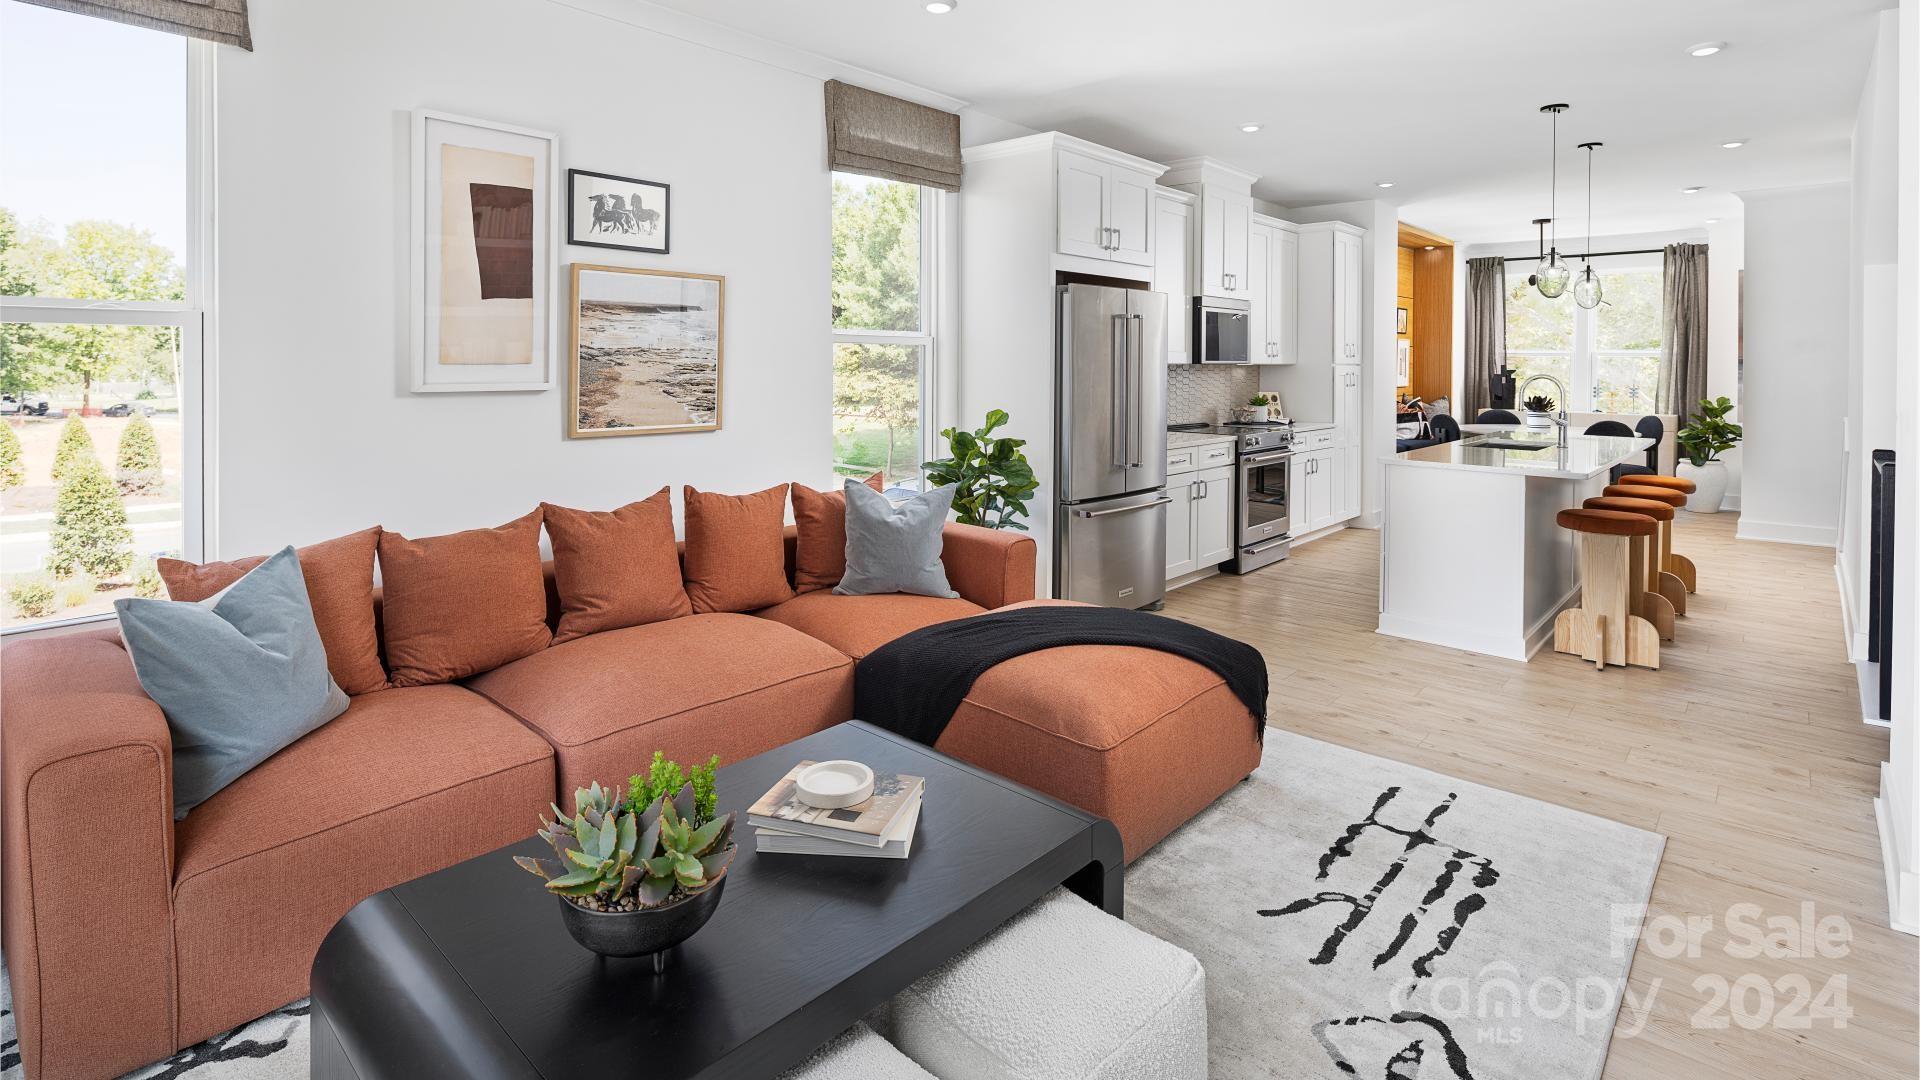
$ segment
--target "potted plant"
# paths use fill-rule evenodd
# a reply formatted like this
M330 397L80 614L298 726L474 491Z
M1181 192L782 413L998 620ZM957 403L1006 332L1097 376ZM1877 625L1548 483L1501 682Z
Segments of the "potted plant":
M1552 398L1542 394L1535 394L1526 398L1522 404L1525 415L1525 426L1530 429L1546 429L1554 426L1551 415L1556 407L1556 402Z
M1022 439L990 437L992 432L1009 421L1009 413L995 408L987 413L984 426L971 432L949 427L940 433L949 443L950 456L922 463L930 481L936 485L956 484L953 508L959 523L996 529L1007 528L1025 531L1027 527L1012 518L1014 514L1025 516L1029 511L1024 500L1040 487L1029 463L1019 448L1026 444Z
M515 863L546 880L546 888L556 895L566 929L581 945L601 955L623 957L653 955L658 969L667 950L689 938L709 920L719 903L727 871L738 849L732 838L733 813L716 817L713 774L719 759L694 767L691 781L682 783L681 767L656 752L650 774L631 777L625 794L595 783L574 793L574 814L568 818L554 805L555 822L544 819L536 836L552 848L558 860L515 856Z
M1715 399L1703 399L1699 402L1697 415L1681 428L1676 437L1679 450L1686 460L1680 463L1677 470L1680 477L1693 481L1697 490L1689 496L1686 508L1694 513L1716 513L1720 511L1729 481L1727 469L1718 456L1732 449L1743 439L1743 428L1726 418L1736 407L1726 396Z

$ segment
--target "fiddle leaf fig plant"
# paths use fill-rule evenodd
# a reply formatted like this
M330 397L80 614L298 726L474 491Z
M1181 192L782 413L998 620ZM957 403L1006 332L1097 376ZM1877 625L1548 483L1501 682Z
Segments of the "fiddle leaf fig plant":
M936 485L954 484L957 488L952 506L960 523L990 528L1027 531L1027 526L1014 519L1028 514L1027 500L1040 486L1021 448L1026 440L991 436L1011 419L1006 411L995 409L988 412L983 426L970 432L951 427L944 429L940 436L948 441L950 456L922 463L929 479Z
M1676 437L1680 450L1696 468L1704 467L1708 462L1718 460L1718 455L1734 448L1743 438L1743 428L1725 418L1736 408L1729 398L1722 396L1716 399L1703 399L1699 402L1697 415L1681 428Z

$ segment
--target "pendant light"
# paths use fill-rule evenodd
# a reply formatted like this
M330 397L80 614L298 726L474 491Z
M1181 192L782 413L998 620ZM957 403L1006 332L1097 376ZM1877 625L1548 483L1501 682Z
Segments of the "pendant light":
M1598 142L1587 142L1578 145L1588 153L1587 170L1587 235L1586 252L1583 256L1583 268L1572 288L1573 297L1576 304L1583 309L1593 309L1602 302L1603 292L1601 281L1591 266L1590 259L1593 248L1592 229L1592 165L1593 151L1605 144Z
M1552 161L1549 221L1553 231L1553 242L1538 264L1534 276L1535 286L1542 295L1548 298L1557 298L1565 292L1571 275L1570 269L1557 252L1557 115L1569 108L1566 103L1544 105L1538 110L1552 117Z

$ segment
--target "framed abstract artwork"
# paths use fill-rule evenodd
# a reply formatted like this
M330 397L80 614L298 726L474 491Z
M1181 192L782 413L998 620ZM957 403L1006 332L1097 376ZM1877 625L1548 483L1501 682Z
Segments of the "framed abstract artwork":
M412 391L417 392L539 391L554 387L552 297L558 281L555 258L559 200L558 138L553 134L426 110L414 111L411 126L411 311Z
M671 222L670 186L662 183L576 169L567 170L568 195L567 240L569 244L657 254L669 254Z
M724 318L724 278L719 276L577 263L571 267L572 318L568 434L569 439L719 430Z

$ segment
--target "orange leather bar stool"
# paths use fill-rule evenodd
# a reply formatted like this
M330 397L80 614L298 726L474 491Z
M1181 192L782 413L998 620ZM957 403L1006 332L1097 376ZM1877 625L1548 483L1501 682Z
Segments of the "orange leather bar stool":
M1602 668L1609 664L1659 668L1659 633L1647 619L1632 613L1631 595L1643 591L1634 571L1632 542L1637 539L1643 546L1657 533L1659 522L1642 514L1603 509L1571 508L1557 512L1556 524L1580 534L1583 583L1581 607L1562 610L1555 619L1554 650L1578 655Z
M1624 479L1622 483L1634 486L1649 486L1663 488L1689 495L1695 493L1697 486L1694 481L1679 477L1656 475L1635 475ZM1668 551L1663 569L1678 577L1689 594L1697 591L1695 566L1687 557Z
M1672 602L1677 614L1686 614L1688 588L1685 581L1672 569L1678 557L1673 554L1673 521L1661 521L1658 535L1656 564L1660 574L1660 586L1658 590ZM1685 493L1672 488L1632 483L1605 486L1603 496L1643 499L1662 502L1676 510L1684 506L1687 498Z
M1675 611L1671 602L1659 592L1659 569L1656 562L1656 537L1633 537L1630 542L1635 586L1629 597L1632 613L1647 619L1655 627L1664 642L1675 638ZM1639 514L1656 522L1671 521L1675 510L1665 502L1647 499L1602 496L1585 499L1583 508Z

